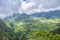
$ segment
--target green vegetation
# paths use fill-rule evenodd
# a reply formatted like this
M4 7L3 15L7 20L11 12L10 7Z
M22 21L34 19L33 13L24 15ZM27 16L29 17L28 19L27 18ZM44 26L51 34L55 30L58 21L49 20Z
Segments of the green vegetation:
M0 19L0 40L8 40L9 39L8 36L7 32L6 32L8 28L7 27L4 22ZM6 28L7 28L7 29L6 30Z
M53 18L47 19L44 17L34 17L24 14L18 14L14 15L10 17L3 20L5 22L0 21L0 40L60 40L60 31L59 33L60 29L60 19L58 18Z
M60 19L51 19L39 18L31 17L22 21L18 22L14 21L16 22L14 23L10 21L7 21L5 22L6 24L10 29L10 31L8 33L10 37L10 40L60 40L60 34L57 34L59 33L55 30L59 30L58 29L60 26ZM9 29L8 28L8 30L9 30ZM55 32L56 32L56 33L55 34Z

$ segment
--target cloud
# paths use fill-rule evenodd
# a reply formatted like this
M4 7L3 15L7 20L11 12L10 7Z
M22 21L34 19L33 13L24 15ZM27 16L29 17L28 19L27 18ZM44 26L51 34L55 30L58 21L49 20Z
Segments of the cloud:
M53 8L59 6L60 6L60 0L31 0L31 2L35 2L37 6L38 5L43 4L44 6L44 8Z
M9 15L14 13L17 12L21 5L21 0L0 0L0 16L4 16L3 17L8 15L5 14L8 14Z
M4 17L12 14L18 12L22 13L25 12L27 14L29 14L37 12L47 12L56 10L60 10L60 0L28 0L30 1L26 0L25 1L21 0L0 0L0 17L3 16Z
M39 9L39 8L27 11L27 14L31 14L41 12L47 12L51 11L60 10L60 7L55 7L57 8L48 8L50 9L43 8Z
M32 2L26 3L27 2L22 2L22 4L19 10L19 12L27 12L28 9L35 5L36 4Z
M60 0L29 0L31 1L27 3L23 2L22 1L22 5L25 5L20 7L22 8L19 10L22 12L28 13L26 14L29 14L37 12L47 12L56 10L60 10ZM31 6L31 4L32 4L32 5ZM30 5L30 6L29 7L29 5ZM22 9L24 10L21 10Z

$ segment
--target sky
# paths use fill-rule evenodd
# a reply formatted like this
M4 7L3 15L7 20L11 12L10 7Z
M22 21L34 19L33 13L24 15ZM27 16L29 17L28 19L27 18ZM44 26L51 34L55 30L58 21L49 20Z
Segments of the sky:
M47 12L56 10L60 10L60 0L0 0L0 18L3 18L10 15L14 13L18 13L16 12L22 13L31 14L37 12Z

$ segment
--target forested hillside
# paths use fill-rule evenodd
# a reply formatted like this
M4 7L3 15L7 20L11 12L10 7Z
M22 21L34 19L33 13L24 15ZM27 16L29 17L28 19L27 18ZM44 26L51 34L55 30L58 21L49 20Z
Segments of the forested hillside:
M42 17L42 16L35 16L35 15L33 16L33 14L32 15L27 15L23 13L23 14L13 14L13 15L6 18L3 20L5 24L10 29L7 29L7 30L10 30L7 32L9 36L9 40L60 40L60 32L59 31L60 31L60 17L58 17L60 15L60 13L57 14L54 14L54 12L56 12L56 11L53 12L52 13L50 12L49 14L48 13L46 14L45 12L46 17L44 16ZM48 15L50 15L50 13L52 14L52 16L48 17ZM37 14L41 15L38 12ZM53 16L55 16L54 19ZM48 17L47 19L46 17ZM44 13L43 14L44 14ZM48 14L48 15L47 14Z
M60 0L0 0L0 40L60 40Z
M32 14L31 16L36 17L43 17L49 19L53 18L52 19L56 18L60 18L60 10L56 10L54 11L44 12L40 12Z
M21 22L12 23L8 21L8 22L6 22L6 24L9 28L11 28L12 32L11 33L13 34L11 36L14 36L12 37L13 40L60 40L60 34L58 33L59 32L59 29L58 29L60 26L59 25L60 25L59 21L60 22L60 19L55 19L54 21L53 19L44 19L44 18L30 18L29 20L25 19L24 21L21 21ZM57 31L58 30L58 32ZM25 21L26 20L26 21ZM9 26L10 26L10 27ZM56 31L55 31L56 30ZM43 38L44 38L44 39Z
M8 40L8 34L6 33L7 29L7 27L1 19L0 20L0 40Z

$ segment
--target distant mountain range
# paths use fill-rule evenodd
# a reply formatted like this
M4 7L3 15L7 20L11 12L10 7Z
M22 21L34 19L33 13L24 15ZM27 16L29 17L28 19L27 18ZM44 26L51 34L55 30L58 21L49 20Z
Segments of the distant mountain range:
M31 17L37 18L35 17L41 18L39 17L49 19L53 18L51 19L56 18L60 18L60 10L54 10L56 11L45 12L35 13L28 15L24 13L23 14L17 13L15 14L14 12L14 14L10 16L5 18L4 20L9 19L7 20L14 21L14 22L27 20L29 19L29 21Z
M44 12L43 12L31 14L32 17L44 17L48 19L53 18L51 17L55 17L60 18L60 10L54 10L56 11Z

